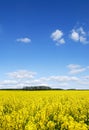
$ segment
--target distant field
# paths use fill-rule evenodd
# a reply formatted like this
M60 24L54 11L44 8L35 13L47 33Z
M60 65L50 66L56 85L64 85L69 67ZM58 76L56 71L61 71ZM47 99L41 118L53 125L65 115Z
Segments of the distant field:
M0 91L0 130L89 130L89 91Z

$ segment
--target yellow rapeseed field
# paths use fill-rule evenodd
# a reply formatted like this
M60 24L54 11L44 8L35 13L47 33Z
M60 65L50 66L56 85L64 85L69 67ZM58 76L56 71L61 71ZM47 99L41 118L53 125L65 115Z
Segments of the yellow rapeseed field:
M89 91L0 91L0 130L89 130Z

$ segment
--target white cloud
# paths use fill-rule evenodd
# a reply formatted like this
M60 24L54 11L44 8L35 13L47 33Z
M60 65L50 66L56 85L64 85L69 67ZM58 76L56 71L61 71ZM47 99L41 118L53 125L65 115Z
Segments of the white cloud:
M81 43L85 43L85 44L89 42L87 41L86 37L80 36L80 41Z
M69 72L72 74L78 74L85 71L87 69L83 68L78 68L80 69L74 69Z
M86 68L79 66L81 65L74 64L70 64L67 66L70 70L69 73L72 74L78 74L82 72L86 71L87 68L85 67Z
M88 80L89 82L89 75L81 77L85 80Z
M17 81L15 80L2 80L4 81L0 81L0 84L4 85L17 84Z
M84 27L80 27L79 29L78 27L78 33L79 31L82 35L86 35L86 33L83 28Z
M70 77L72 76L48 76L50 77L46 77L37 79L33 79L29 81L30 80L24 81L23 87L24 85L27 86L33 86L42 85L46 85L52 87L57 87L55 88L60 87L67 87L68 85L68 83L72 82L76 82L80 79L74 76Z
M53 76L49 77L50 80L58 82L64 82L73 81L77 81L79 79L77 77L71 76Z
M64 38L62 38L58 40L56 44L58 46L61 44L65 44L65 42Z
M87 81L80 81L79 84L84 85L88 85L89 87L89 81L85 82ZM86 87L85 88L86 90ZM88 87L88 89L89 89L89 88Z
M32 72L27 70L18 70L18 71L7 73L8 76L12 78L20 79L29 78L33 78L36 74L36 72Z
M82 67L80 65L76 64L70 64L66 66L70 69L76 69Z
M69 84L64 82L65 83L57 83L51 84L49 85L53 88L64 88L62 89L68 88Z
M87 38L88 38L88 33L84 31L83 27L78 27L80 28L72 29L70 36L70 38L76 42L79 42L84 44L88 44L89 42Z
M8 76L6 80L4 80L0 81L0 88L23 88L25 86L31 86L44 85L49 86L55 88L59 87L60 88L76 88L74 87L78 88L79 87L80 89L82 85L82 89L83 88L85 84L85 88L88 88L89 84L89 78L88 71L87 72L87 73L84 73L84 74L83 76L79 75L67 75L69 74L65 75L56 75L45 77L36 78L38 77L36 76L35 78L36 72L25 70L19 70L17 71L7 73L7 77ZM89 70L89 66L83 67L81 65L75 64L70 64L66 66L69 68L69 73L72 74L78 74L82 72L85 72L87 70ZM86 76L85 74L86 74L87 74Z
M40 79L34 79L32 80L28 81L30 80L25 81L25 86L39 86L44 85L49 86L47 81L43 81Z
M45 77L33 80L32 83L37 83L50 82L58 82L63 83L61 82L65 83L64 82L74 81L78 81L79 79L78 78L74 76L69 76L66 75L62 76L53 76ZM31 84L31 81L30 82Z
M89 87L89 75L81 77L79 81L78 80L78 84L83 85L88 85Z
M20 38L16 39L17 42L30 43L31 41L31 39L26 37L24 38Z
M52 40L56 42L56 45L64 44L65 42L64 38L62 38L64 34L63 33L61 30L58 29L54 31L51 35L51 38L54 39Z
M9 80L11 79L7 80L0 81L0 88L16 88L18 83L18 81L14 80Z
M52 39L55 41L59 40L63 35L63 32L62 31L57 29L56 31L51 34Z
M60 44L64 44L65 42L64 38L60 39L59 42Z
M69 82L76 82L80 79L74 76L53 76L45 77L41 78L43 77L37 79L33 78L32 78L34 74L33 72L29 74L28 72L16 71L17 72L12 72L8 73L8 76L12 78L8 80L6 80L0 81L0 87L3 88L21 88L25 86L33 86L42 85L46 85L52 87L57 87L55 88L60 87L67 87Z
M73 39L75 41L79 41L79 36L78 32L76 32L73 28L71 35L71 39Z

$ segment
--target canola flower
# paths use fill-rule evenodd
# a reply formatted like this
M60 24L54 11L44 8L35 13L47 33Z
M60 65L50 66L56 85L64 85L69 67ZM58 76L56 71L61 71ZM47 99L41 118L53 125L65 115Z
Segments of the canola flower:
M0 130L89 130L89 91L0 91Z

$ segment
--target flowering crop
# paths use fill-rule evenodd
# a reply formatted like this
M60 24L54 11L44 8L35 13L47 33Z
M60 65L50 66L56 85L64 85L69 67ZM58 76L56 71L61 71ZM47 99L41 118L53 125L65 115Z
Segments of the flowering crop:
M0 91L0 130L89 130L89 91Z

